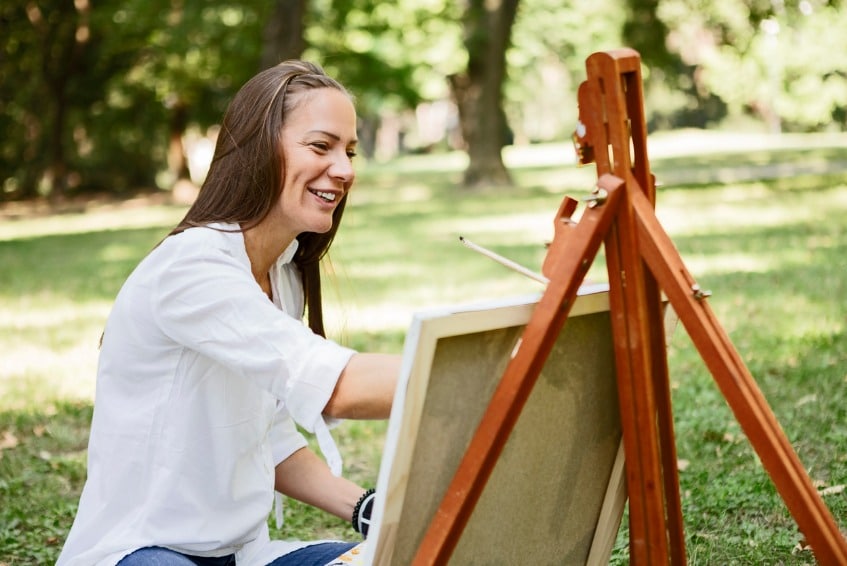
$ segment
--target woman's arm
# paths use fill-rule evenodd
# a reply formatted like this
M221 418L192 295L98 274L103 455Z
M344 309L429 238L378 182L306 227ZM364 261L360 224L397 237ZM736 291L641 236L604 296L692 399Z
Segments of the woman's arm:
M334 391L324 409L324 414L330 417L352 419L384 419L389 417L400 369L402 355L363 353L354 355L340 375Z
M350 521L355 506L365 490L347 479L334 476L325 462L308 448L301 448L275 467L275 489L281 493L330 513L342 519Z

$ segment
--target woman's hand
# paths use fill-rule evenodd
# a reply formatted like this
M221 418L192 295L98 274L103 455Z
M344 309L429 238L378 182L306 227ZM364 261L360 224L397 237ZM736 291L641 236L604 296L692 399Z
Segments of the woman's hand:
M351 519L355 506L365 492L363 488L345 478L334 476L325 462L308 448L302 448L278 464L275 469L275 490L288 496L323 510L347 521Z

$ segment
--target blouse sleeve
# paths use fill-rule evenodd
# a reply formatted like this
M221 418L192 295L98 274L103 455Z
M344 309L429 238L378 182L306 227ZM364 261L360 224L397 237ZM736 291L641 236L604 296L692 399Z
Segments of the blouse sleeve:
M291 418L284 406L280 404L275 415L274 421L270 433L270 443L273 460L275 466L282 462L298 450L307 446L307 442L303 435L298 431L294 422Z
M224 245L194 236L177 239L160 251L160 268L151 286L151 307L154 318L164 334L177 343L212 359L264 389L282 401L294 420L310 433L323 424L322 412L334 389L339 375L355 352L317 335L299 321L275 307L257 285L244 258L238 257ZM180 236L189 236L190 229Z

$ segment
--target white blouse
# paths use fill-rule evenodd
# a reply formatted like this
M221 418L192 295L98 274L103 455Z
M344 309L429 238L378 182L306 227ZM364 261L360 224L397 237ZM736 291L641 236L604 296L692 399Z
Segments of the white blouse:
M316 335L302 324L303 294L299 274L291 261L298 245L296 241L281 255L270 275L275 303L270 302L253 277L242 234L234 224L191 229L166 239L139 264L119 292L105 328L100 356L88 454L88 476L73 525L57 565L111 566L139 547L157 545L200 556L238 553L238 564L264 564L307 543L269 542L267 519L273 503L274 467L307 443L294 424L318 435L323 447L332 443L322 413L341 372L355 352ZM338 473L339 461L329 463Z

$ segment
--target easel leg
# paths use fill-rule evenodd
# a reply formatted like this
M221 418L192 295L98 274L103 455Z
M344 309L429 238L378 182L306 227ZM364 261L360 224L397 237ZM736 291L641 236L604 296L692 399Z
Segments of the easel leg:
M654 371L652 375L657 414L662 465L665 500L666 504L668 537L670 546L670 563L679 565L686 564L684 525L681 504L677 454L672 409L669 368L667 362L667 330L665 325L651 324ZM655 281L651 275L649 281L653 290L648 290L648 298L657 305L649 310L654 311L661 309L660 293L655 285ZM667 312L664 317L664 322L668 320ZM672 317L676 319L675 312Z
M666 492L667 483L675 486L676 462L668 463L669 457L675 459L672 429L667 429L670 412L669 400L656 392L664 390L668 378L666 364L659 362L665 355L661 309L654 283L650 289L656 297L648 296L648 278L638 251L635 218L628 202L628 193L640 191L634 180L627 187L626 199L606 240L605 247L610 286L610 308L614 338L620 408L626 454L630 517L630 562L635 565L684 564L684 552L681 560L671 563L669 532L682 533L681 511L668 507L666 497L676 497L672 492ZM671 503L678 503L678 499L670 499Z
M738 421L792 515L809 542L817 560L822 564L847 565L847 542L811 481L752 376L704 299L669 238L662 228L646 198L637 196L631 200L638 222L638 238L641 254L651 270L659 281Z
M637 248L637 231L631 207L625 202L605 243L609 276L619 381L621 419L624 424L630 511L630 559L633 564L684 564L686 558L667 363L661 313L660 293L656 281L644 267ZM626 191L646 195L651 203L655 198L655 188L647 157L646 122L643 113L639 55L631 50L623 49L591 55L586 62L588 78L579 88L580 121L585 127L586 138L579 140L581 147L590 146L589 154L579 156L582 163L596 161L598 175L612 173L626 180Z

